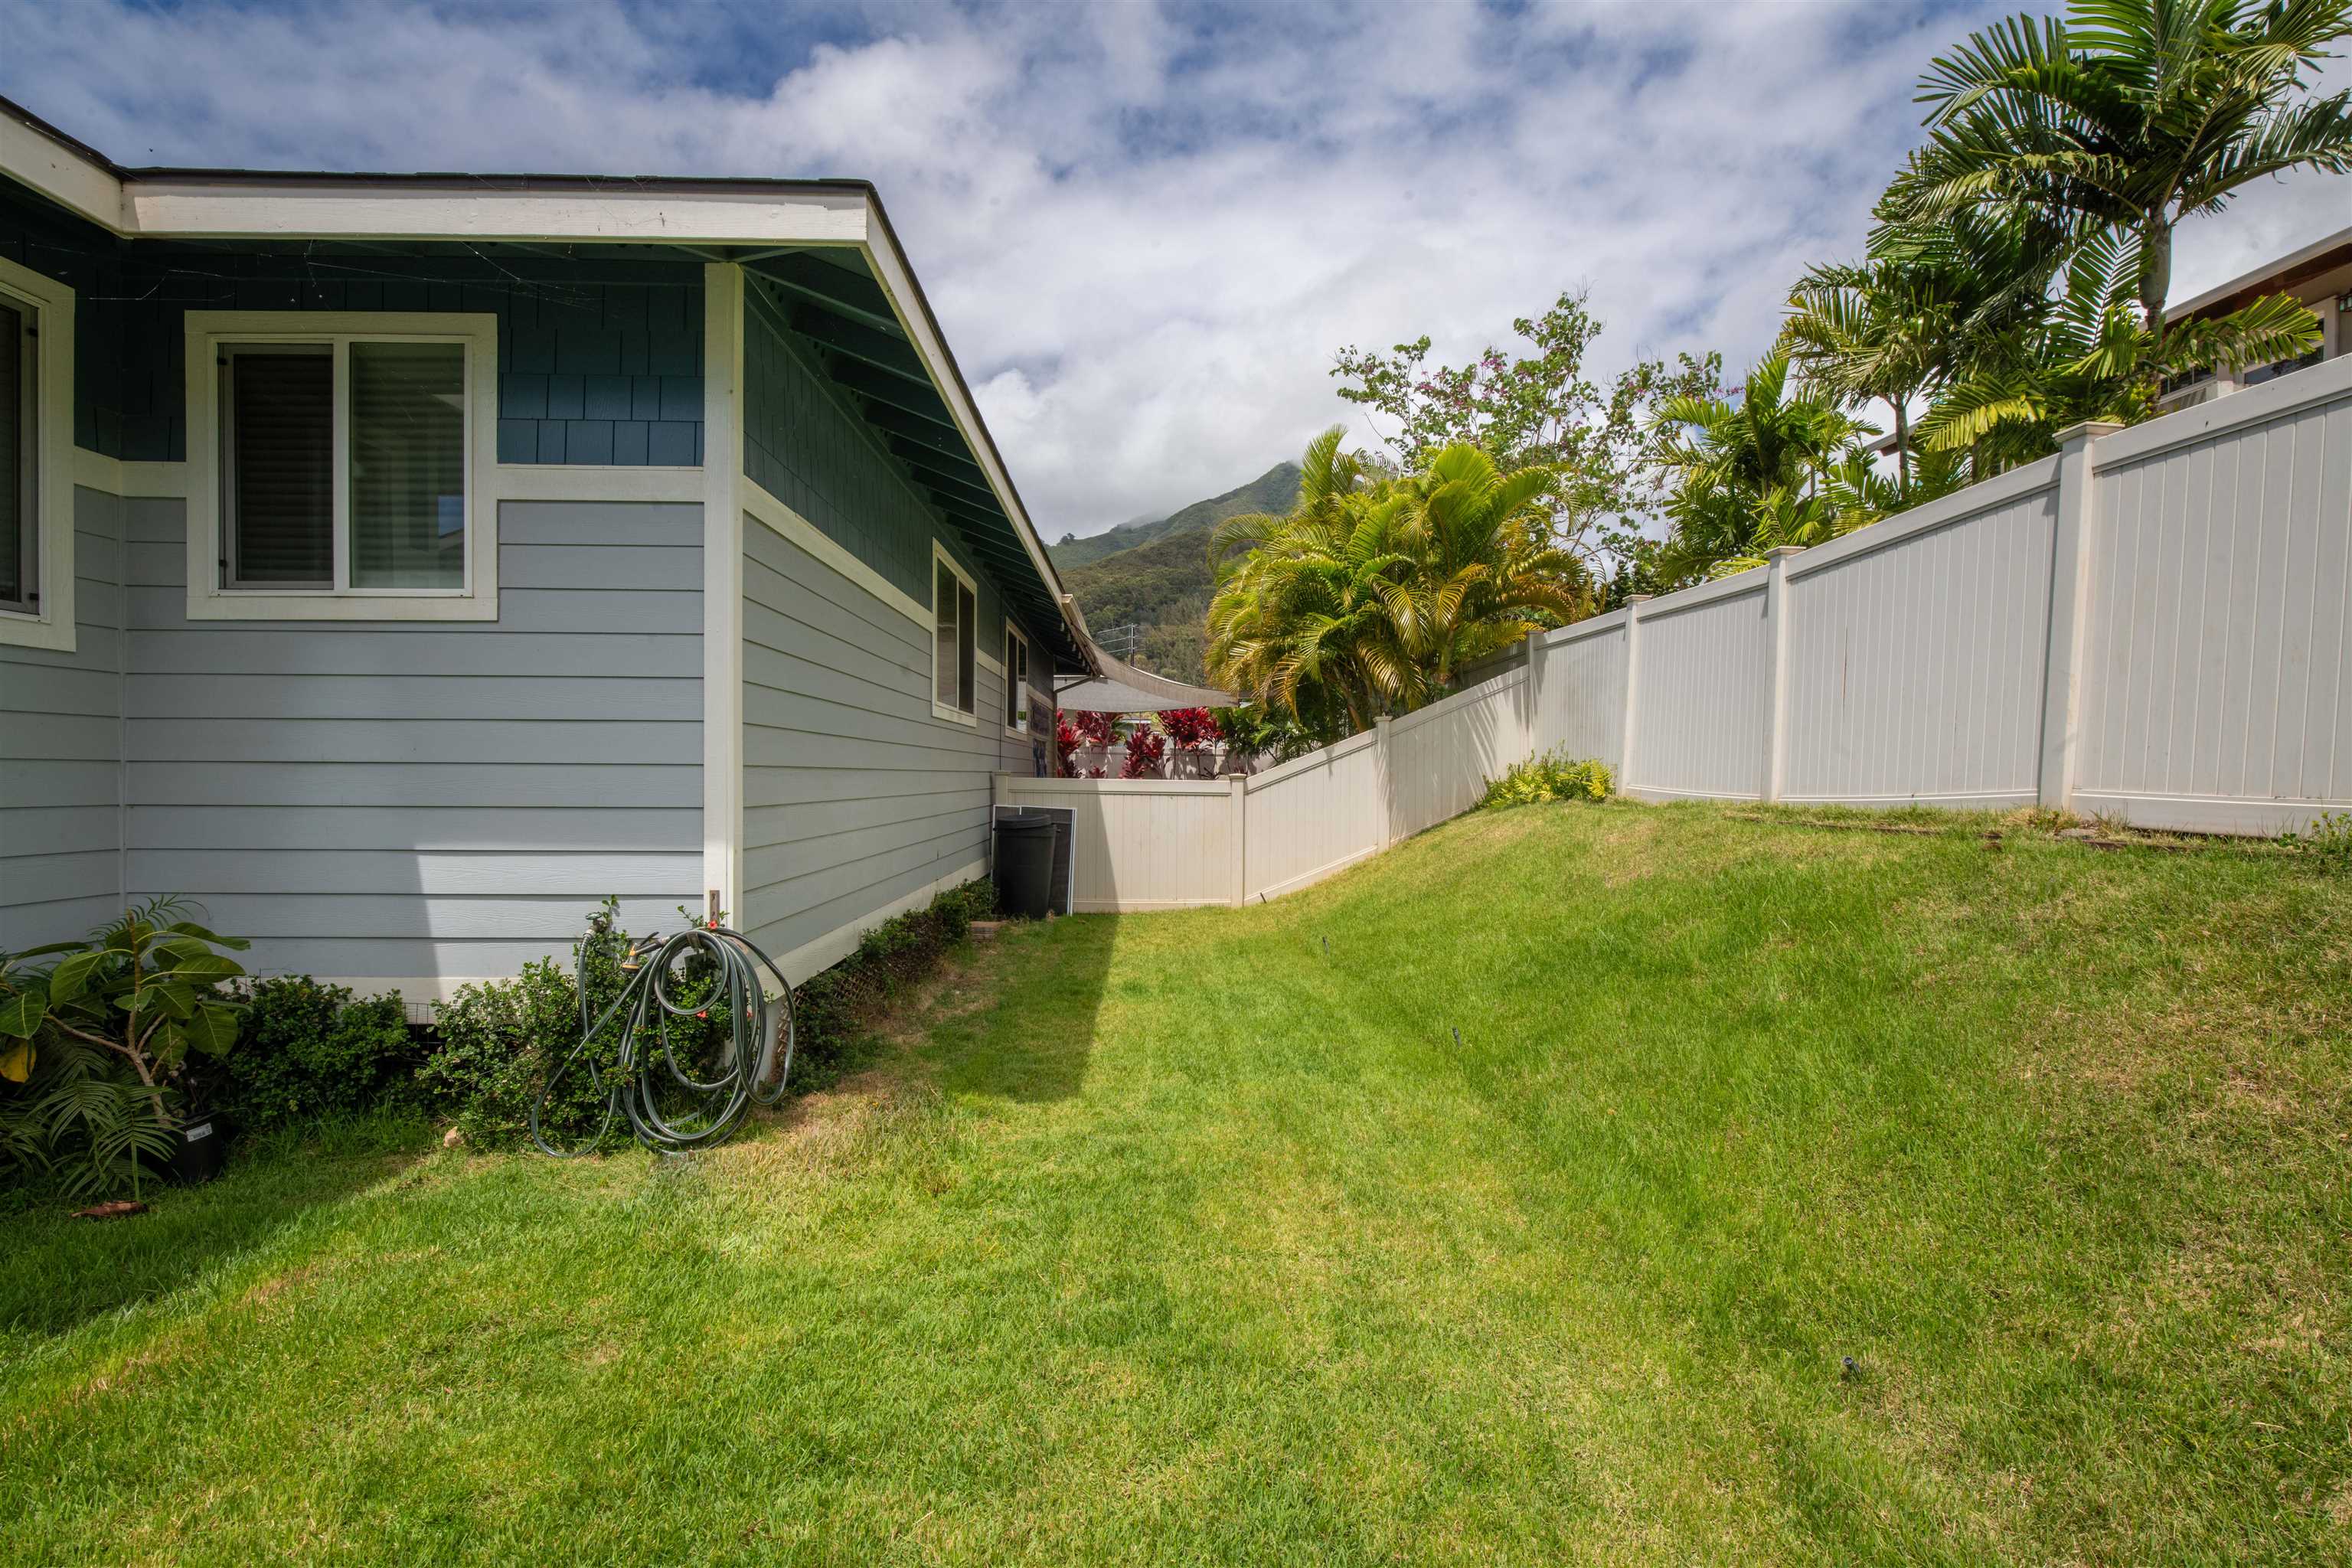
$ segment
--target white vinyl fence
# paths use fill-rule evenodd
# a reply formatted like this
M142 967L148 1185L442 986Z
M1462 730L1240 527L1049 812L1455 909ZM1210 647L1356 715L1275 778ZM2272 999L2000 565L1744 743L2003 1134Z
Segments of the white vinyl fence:
M2000 806L2033 803L2185 830L2274 834L2352 800L2352 355L2126 430L2082 426L2050 458L1811 551L1776 551L1768 566L1533 637L1520 664L1416 712L1258 776L1195 783L999 778L1002 803L1074 807L1077 910L1119 910L1236 902L1298 889L1466 809L1508 764L1551 749L1608 762L1625 793L1641 797Z

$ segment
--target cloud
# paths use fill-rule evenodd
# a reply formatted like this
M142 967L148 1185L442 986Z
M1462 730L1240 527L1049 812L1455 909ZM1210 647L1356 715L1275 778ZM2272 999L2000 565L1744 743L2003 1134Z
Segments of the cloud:
M1747 359L1769 339L1787 282L1807 263L1859 251L1872 200L1919 132L1910 84L1931 54L1996 13L1977 4L1531 6L1312 4L1249 7L824 5L525 0L481 5L184 5L0 0L0 89L123 161L316 167L853 175L875 179L1041 530L1086 531L1240 484L1353 410L1332 395L1331 353L1431 334L1441 355L1465 357L1568 288L1585 288L1606 322L1601 369L1687 347ZM2346 183L2306 178L2258 189L2227 216L2184 228L2176 279L2184 294L2352 220Z

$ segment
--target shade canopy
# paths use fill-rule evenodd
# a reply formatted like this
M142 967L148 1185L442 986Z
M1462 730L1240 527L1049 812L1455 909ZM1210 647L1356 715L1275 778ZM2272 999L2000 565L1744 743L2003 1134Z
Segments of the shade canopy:
M1093 653L1103 673L1100 678L1081 680L1055 689L1056 704L1065 710L1108 712L1159 712L1175 710L1232 706L1235 701L1234 694L1177 681L1134 668L1096 648Z

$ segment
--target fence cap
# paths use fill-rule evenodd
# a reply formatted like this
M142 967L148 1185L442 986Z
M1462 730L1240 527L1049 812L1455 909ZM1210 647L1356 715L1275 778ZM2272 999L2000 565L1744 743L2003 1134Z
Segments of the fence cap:
M2118 432L2126 426L2117 422L2096 420L2087 420L2070 425L2056 433L2054 439L2062 447L2079 440L2094 439Z
M1804 552L1805 547L1793 544L1785 544L1769 548L1765 553L1768 560L1776 559L1784 559Z

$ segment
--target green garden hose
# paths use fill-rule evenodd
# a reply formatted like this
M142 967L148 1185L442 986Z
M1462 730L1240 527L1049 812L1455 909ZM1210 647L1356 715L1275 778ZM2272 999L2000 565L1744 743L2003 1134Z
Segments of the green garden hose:
M583 944L580 985L582 1039L534 1097L528 1121L532 1140L544 1153L562 1159L601 1147L617 1119L625 1116L638 1142L656 1152L683 1153L715 1146L731 1136L752 1105L774 1105L782 1096L794 1043L791 986L774 963L743 934L712 921L689 927L663 942L656 935L628 948L621 963L628 980L616 998L593 1021L586 973L592 948L618 940L600 915ZM558 1149L547 1138L542 1115L558 1085L574 1069L584 1069L605 1100L593 1137L576 1148ZM590 1047L617 1025L618 1058L602 1074ZM761 984L761 970L775 976L773 994ZM707 1027L715 1016L728 1020L724 1032ZM679 985L693 986L688 1000L679 1000Z

